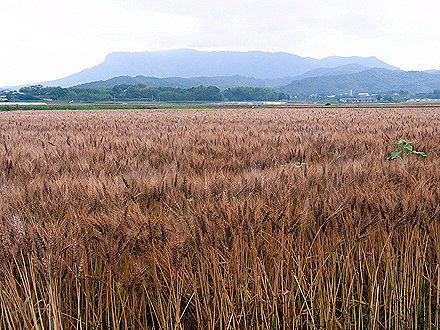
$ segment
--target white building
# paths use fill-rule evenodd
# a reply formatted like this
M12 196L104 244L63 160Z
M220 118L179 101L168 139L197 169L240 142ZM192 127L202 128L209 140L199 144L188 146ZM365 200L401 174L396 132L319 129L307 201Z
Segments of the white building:
M340 102L345 103L373 103L378 101L377 98L371 97L354 97L352 98L343 98L339 99Z

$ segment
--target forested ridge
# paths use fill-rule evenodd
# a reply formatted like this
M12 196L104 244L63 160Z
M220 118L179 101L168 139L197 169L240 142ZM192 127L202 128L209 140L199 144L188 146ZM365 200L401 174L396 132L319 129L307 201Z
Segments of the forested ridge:
M235 87L222 90L214 86L202 86L187 88L159 87L149 87L144 84L131 85L125 84L122 84L111 87L87 88L69 87L71 88L53 87L44 87L41 85L35 85L21 88L17 93L8 93L8 101L36 101L51 100L55 101L94 102L127 101L135 100L150 101L165 101L169 102L190 101L205 101L209 102L218 101L268 101L285 100L291 98L287 94L281 93L270 87Z

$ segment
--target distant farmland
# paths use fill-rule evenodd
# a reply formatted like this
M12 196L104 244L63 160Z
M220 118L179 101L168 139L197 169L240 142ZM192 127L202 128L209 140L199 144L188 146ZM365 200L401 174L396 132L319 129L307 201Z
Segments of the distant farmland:
M9 111L0 113L0 277L0 329L411 329L438 329L440 294L440 107L371 107L302 107L216 109L67 110ZM397 146L390 145L403 139L415 143L414 148L428 156L409 155L406 161L385 159Z

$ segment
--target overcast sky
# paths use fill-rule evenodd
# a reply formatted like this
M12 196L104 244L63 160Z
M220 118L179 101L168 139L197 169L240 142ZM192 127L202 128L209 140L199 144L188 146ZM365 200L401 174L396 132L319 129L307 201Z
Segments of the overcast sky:
M118 51L137 52L181 48L191 48L199 50L235 50L242 51L257 50L271 52L286 52L305 57L323 58L334 55L345 56L375 56L391 65L407 70L440 69L440 1L426 0L373 0L367 1L345 0L178 0L17 0L11 1L1 0L0 8L0 87L58 79L102 63L108 53Z

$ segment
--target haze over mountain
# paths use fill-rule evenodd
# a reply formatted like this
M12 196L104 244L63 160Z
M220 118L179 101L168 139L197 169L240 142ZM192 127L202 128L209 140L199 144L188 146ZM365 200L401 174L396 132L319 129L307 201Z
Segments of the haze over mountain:
M258 79L275 79L287 77L295 77L312 70L323 68L329 69L347 65L359 65L370 68L398 69L374 57L361 58L356 56L348 57L342 57L334 56L322 59L306 58L287 53L272 53L257 51L244 52L230 51L198 51L190 49L178 49L174 50L135 53L123 52L112 53L108 55L103 63L92 68L84 70L73 75L57 80L42 82L43 86L55 86L68 87L95 81L106 80L120 76L136 76L140 75L159 78L174 77L188 78L195 77L239 76L250 77Z

